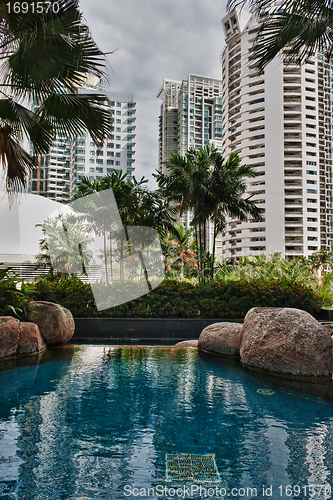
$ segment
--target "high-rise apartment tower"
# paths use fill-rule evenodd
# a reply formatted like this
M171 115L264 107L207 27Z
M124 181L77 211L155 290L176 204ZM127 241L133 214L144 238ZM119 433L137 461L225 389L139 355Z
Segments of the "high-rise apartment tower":
M227 230L223 238L223 257L234 259L251 254L281 252L282 256L308 255L322 248L333 250L332 207L332 116L331 105L332 97L333 65L325 62L322 55L309 53L308 58L302 66L289 64L285 56L278 57L268 65L262 73L249 69L255 55L253 44L260 24L250 13L234 8L222 21L226 44L222 54L223 110L223 131L222 154L227 157L232 151L238 153L243 163L252 164L261 175L249 182L248 191L264 210L264 222L252 221L241 223L235 219L229 220Z
M127 174L127 178L131 179L134 171L136 105L132 94L115 93L102 91L106 94L113 118L112 132L103 143L95 143L89 133L81 133L73 140L60 133L55 138L48 154L40 156L38 169L32 171L29 181L29 191L34 194L38 194L65 203L69 201L75 193L77 185L81 180L85 176L92 180L101 178L115 170L121 170ZM83 93L94 92L94 90L80 89Z
M159 170L165 174L166 168L164 162L170 158L170 154L176 154L184 156L187 150L191 148L199 149L204 146L213 143L220 151L222 138L222 80L197 75L189 74L188 79L181 81L164 79L163 84L155 97L162 99L159 121ZM187 213L180 219L184 226L189 228L191 213ZM207 235L209 247L211 252L213 239L212 230L208 230Z

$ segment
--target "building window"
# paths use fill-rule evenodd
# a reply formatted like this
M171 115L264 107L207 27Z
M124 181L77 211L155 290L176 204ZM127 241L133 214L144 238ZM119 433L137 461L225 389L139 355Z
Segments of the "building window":
M119 102L117 102L117 107L121 107L121 103Z
M120 151L119 153L118 151L116 154L116 157L120 157L121 155Z
M107 164L110 165L114 165L114 161L112 160L107 160Z
M103 160L101 159L97 159L96 162L98 164L103 164Z
M120 166L120 161L117 161L115 162L116 166Z
M119 124L121 124L121 120L120 119L116 119L116 123Z
M117 115L121 115L121 111L118 111L117 109L116 114Z

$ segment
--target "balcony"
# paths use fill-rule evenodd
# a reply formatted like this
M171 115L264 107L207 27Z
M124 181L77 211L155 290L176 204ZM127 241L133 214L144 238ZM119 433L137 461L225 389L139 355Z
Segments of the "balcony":
M285 180L284 184L285 184L286 187L301 186L302 186L302 180Z
M292 104L288 105L284 105L284 111L289 112L297 112L297 113L301 112L301 106L299 105L295 105Z
M285 114L284 116L284 120L287 121L301 121L301 119L302 115L300 114L291 115L287 115Z
M284 144L284 148L290 150L294 150L296 149L301 150L302 148L302 143L300 142L296 142L288 143L290 142L285 142Z
M285 86L284 88L284 92L285 94L292 93L300 93L301 95L301 88L300 86L294 87L295 86L289 87Z

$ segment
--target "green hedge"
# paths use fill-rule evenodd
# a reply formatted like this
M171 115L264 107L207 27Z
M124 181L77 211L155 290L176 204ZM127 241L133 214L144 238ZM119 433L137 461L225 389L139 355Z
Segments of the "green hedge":
M98 312L96 308L90 286L81 282L76 276L53 281L41 280L36 283L36 287L32 296L33 300L43 300L58 303L69 309L75 317L154 318L215 318L228 319L243 318L249 309L256 306L267 307L292 307L305 310L312 314L321 309L321 303L318 294L310 288L303 285L281 280L230 281L225 283L200 286L174 280L166 280L150 293L128 303ZM119 282L110 288L110 293L118 293L134 286L131 282Z

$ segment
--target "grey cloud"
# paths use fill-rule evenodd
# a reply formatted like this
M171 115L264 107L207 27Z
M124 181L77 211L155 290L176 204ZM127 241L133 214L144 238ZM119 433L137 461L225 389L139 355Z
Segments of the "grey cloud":
M158 154L158 120L160 101L155 96L164 78L186 79L189 73L193 73L217 78L221 77L220 53L224 43L221 22L224 12L225 0L156 0L81 0L81 7L95 40L103 51L119 50L108 57L110 68L111 91L133 93L137 104L136 155L135 174L138 178L144 175L150 179L150 186L154 187L151 174L157 168Z

